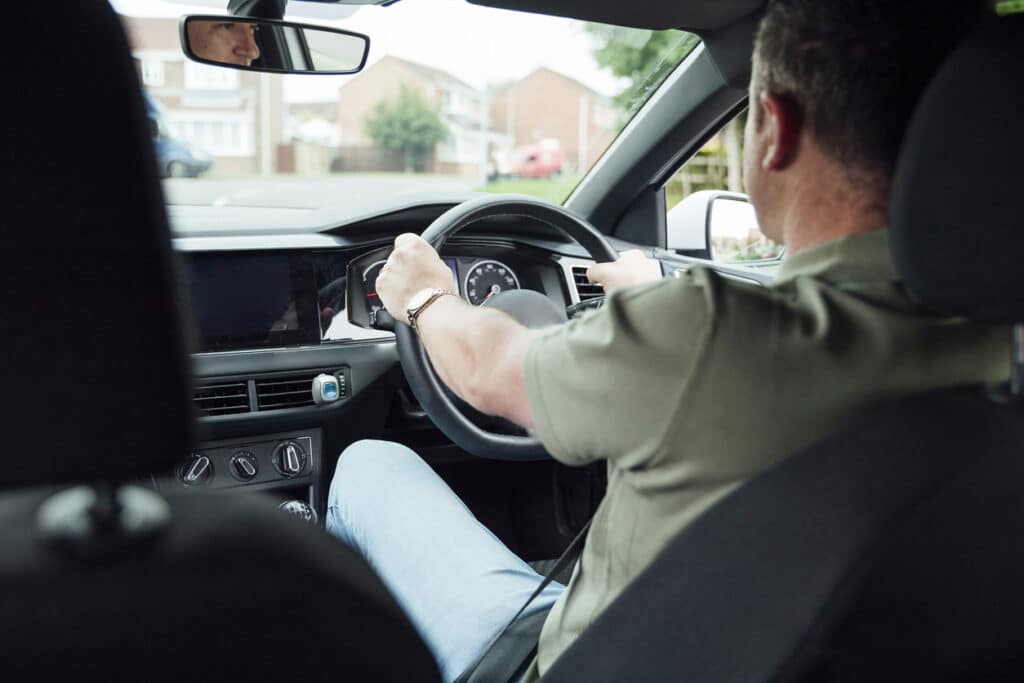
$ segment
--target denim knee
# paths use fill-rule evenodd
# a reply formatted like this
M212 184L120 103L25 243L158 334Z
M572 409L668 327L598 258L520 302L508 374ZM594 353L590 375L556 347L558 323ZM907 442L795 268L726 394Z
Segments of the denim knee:
M422 466L421 460L415 452L400 444L381 440L366 439L354 442L339 455L328 495L328 506L337 507L346 502L353 496L365 494L374 499L386 495L387 491L376 490L379 485L388 486L389 482L396 481L401 471Z
M399 471L422 464L418 456L408 448L399 444L378 440L361 440L351 444L338 457L335 472L330 485L327 504L328 508L327 530L354 545L358 545L356 536L364 521L374 516L362 514L378 509L389 496L391 486L400 478Z

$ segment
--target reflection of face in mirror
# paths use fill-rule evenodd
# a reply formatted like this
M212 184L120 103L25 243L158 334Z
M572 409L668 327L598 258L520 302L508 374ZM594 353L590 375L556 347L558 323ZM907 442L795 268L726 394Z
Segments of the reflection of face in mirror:
M260 56L260 50L256 42L255 35L259 27L255 24L240 22L210 21L193 20L188 23L187 27L189 43L193 53L198 57L215 63L249 66Z

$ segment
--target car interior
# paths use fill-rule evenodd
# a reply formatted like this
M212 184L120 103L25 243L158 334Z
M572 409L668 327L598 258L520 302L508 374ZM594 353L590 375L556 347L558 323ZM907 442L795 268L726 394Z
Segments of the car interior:
M665 181L746 105L752 40L764 3L760 0L607 1L551 0L472 0L473 4L648 29L679 28L698 34L702 42L673 70L562 205L523 196L444 193L357 197L342 207L299 209L167 205L151 140L151 123L123 27L106 0L15 3L12 26L46 27L46 49L37 30L13 31L2 44L7 70L3 204L9 218L4 240L6 409L17 443L0 472L0 594L5 674L12 680L263 679L437 681L441 676L425 644L368 563L322 529L337 454L361 438L394 440L417 451L495 535L544 573L585 525L602 499L605 467L569 468L551 459L535 437L504 421L474 412L440 382L413 330L391 320L375 299L374 281L397 234L419 232L438 249L468 302L485 304L492 281L517 292L493 304L531 327L558 324L601 304L603 292L586 281L586 266L636 247L660 261L665 276L701 265L756 287L770 285L770 273L710 260L707 204L685 228L669 230ZM1014 374L1006 387L958 387L869 406L848 427L736 490L676 538L543 676L544 683L689 680L710 681L1020 680L1024 667L1024 552L1024 412L1024 276L1017 262L1022 224L1016 201L1024 155L1024 90L1014 69L1024 50L1024 13L992 11L945 62L914 113L894 179L890 217L894 259L908 289L934 309L1005 325Z

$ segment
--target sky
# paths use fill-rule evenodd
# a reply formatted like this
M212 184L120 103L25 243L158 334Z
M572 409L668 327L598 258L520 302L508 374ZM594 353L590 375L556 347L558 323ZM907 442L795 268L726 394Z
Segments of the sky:
M610 96L617 94L626 83L597 66L591 54L593 44L579 21L475 6L463 0L402 0L388 7L319 5L306 2L290 2L287 18L338 27L367 34L371 41L369 64L389 54L442 69L478 88L523 77L538 67L545 66L575 78L600 93ZM215 13L223 11L227 0L109 0L117 11L136 16L157 16L176 17L184 13ZM350 77L310 76L285 76L285 97L290 101L334 100L337 96L337 88Z

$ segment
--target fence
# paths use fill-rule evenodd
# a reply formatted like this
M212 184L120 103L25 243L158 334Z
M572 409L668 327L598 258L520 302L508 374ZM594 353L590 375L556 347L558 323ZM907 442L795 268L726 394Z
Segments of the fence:
M339 172L404 172L404 159L400 153L375 147L349 146L343 146L339 148L337 158L332 165L332 171ZM432 153L424 159L416 170L431 169L435 165Z

